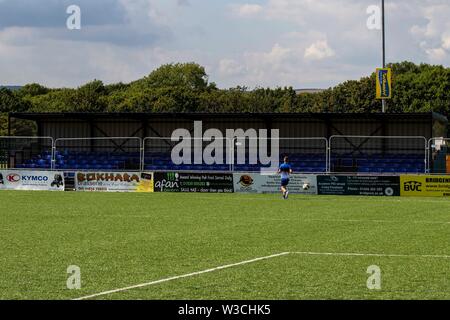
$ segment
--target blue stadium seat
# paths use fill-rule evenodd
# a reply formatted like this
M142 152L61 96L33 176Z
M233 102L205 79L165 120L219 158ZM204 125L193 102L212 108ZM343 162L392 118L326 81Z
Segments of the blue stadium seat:
M423 154L357 154L348 153L344 154L331 154L331 168L341 167L345 169L356 166L357 172L364 173L423 173L425 169ZM57 169L86 170L124 170L132 166L136 168L140 168L140 152L121 153L83 152L71 152L65 149L63 152L57 151L55 155ZM159 152L147 152L145 156L145 170L158 170L209 171L229 171L230 166L226 164L218 165L189 165L179 166L172 164L169 153ZM295 172L318 173L326 171L326 158L324 154L308 153L288 154L292 165ZM43 153L18 165L17 168L51 168L51 152L43 152ZM261 165L244 164L244 165L234 165L235 171L259 172Z

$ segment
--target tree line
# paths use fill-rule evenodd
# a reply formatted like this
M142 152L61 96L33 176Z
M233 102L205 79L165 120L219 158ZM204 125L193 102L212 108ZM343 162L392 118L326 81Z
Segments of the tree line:
M375 73L357 80L348 81L318 93L307 93L297 94L293 87L265 88L252 89L242 86L226 89L219 89L208 77L204 68L196 63L179 63L163 65L145 77L130 83L105 84L98 79L77 88L61 88L53 89L34 83L26 85L18 90L0 89L0 136L6 133L8 112L149 112L153 113L166 112L216 112L285 113L333 112L344 113L371 113L381 111L381 102L375 98L375 87L376 77ZM402 62L389 65L393 70L393 96L388 105L388 112L438 112L446 115L450 114L450 69L439 65L422 64L418 65L410 62Z

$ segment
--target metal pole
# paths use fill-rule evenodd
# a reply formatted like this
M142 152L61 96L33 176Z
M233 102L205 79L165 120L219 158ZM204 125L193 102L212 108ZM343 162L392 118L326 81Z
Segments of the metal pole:
M385 0L382 0L382 58L383 68L387 67L386 66L386 50L385 31ZM386 105L387 107L386 99L382 99L382 112L385 113L386 111Z

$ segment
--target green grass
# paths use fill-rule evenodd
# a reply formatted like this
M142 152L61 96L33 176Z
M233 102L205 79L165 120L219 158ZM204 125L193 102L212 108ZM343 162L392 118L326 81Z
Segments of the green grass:
M0 299L71 299L104 291L166 278L283 252L371 253L417 255L450 255L450 200L442 198L396 198L293 196L285 202L278 195L144 194L10 192L0 192ZM97 299L450 299L450 259L423 257L319 256L291 254L280 257L150 286L102 296ZM375 264L382 269L382 291L367 290L367 267ZM82 290L68 290L66 286L68 265L77 265L81 268Z

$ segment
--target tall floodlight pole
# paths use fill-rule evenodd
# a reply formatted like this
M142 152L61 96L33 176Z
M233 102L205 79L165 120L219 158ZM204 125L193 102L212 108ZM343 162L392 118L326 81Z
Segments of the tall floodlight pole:
M382 0L382 56L383 68L387 67L386 66L386 49L385 30L385 0ZM382 99L382 112L385 113L386 111L386 106L387 104L386 99Z

